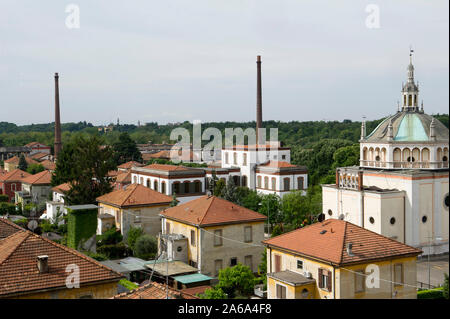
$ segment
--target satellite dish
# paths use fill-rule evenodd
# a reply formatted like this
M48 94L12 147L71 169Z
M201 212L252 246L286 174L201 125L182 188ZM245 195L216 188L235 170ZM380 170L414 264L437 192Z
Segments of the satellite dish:
M38 224L36 220L32 220L27 224L27 228L32 231L34 232L34 231L38 226Z

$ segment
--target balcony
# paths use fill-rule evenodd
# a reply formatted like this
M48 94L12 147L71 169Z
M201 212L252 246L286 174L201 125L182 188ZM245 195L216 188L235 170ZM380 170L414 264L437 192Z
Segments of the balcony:
M448 168L448 161L432 162L408 162L404 161L386 162L376 161L360 160L360 166L367 167L383 168L396 169L435 169Z

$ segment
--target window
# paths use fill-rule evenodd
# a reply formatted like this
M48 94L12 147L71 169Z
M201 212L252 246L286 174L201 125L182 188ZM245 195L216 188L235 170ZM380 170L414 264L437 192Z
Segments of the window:
M230 260L230 267L236 266L237 264L237 257L232 257Z
M445 196L444 201L444 205L445 209L447 209L448 211L449 207L449 200L450 202L449 198L449 194L447 193Z
M425 214L422 218L422 223L426 223L427 221L427 217Z
M304 179L303 177L299 177L297 178L298 190L303 190L304 188Z
M214 233L214 246L221 246L223 245L222 236L222 230L215 230Z
M331 216L332 216L333 213L331 209L328 210L328 215Z
M390 224L393 225L395 224L396 220L393 216L390 220Z
M286 160L286 155L282 155L282 160Z
M179 194L180 192L180 183L178 182L174 183L172 185L172 194Z
M373 224L374 224L375 221L373 217L370 217L369 220L370 223Z
M252 226L245 226L244 229L244 241L248 243L248 242L252 242Z
M166 222L166 234L170 234L170 223L168 222Z
M237 154L235 151L233 154L233 164L236 165L237 165Z
M290 178L286 177L288 178L284 178L283 183L284 181L284 189L285 191L289 191L290 189Z
M166 183L163 181L161 184L161 193L165 194L166 190Z
M276 284L276 298L279 299L286 299L286 287L278 284Z
M228 164L229 164L229 154L227 151L225 154L225 163Z
M194 246L196 245L196 241L195 232L194 230L191 230L190 234L191 238L191 245Z
M195 191L196 193L200 193L201 191L201 182L199 181L195 181L194 184Z
M271 187L274 192L276 189L276 178L272 178L271 181Z
M192 184L188 181L186 181L183 183L184 187L184 193L190 193L190 184Z
M257 176L257 187L260 188L261 188L261 176Z
M247 165L247 155L245 152L243 155L243 165Z
M247 176L243 175L242 178L242 186L247 187Z
M217 260L214 261L215 267L215 276L217 277L219 275L219 271L223 268L223 260L221 259Z
M153 189L156 191L158 191L158 182L159 181L155 180L154 181Z
M273 256L275 257L275 272L280 272L281 270L281 255L277 255Z
M140 214L139 215L135 215L134 222L137 223L141 223L141 220L140 211L135 211L136 214Z
M253 255L249 255L244 257L244 261L245 265L249 267L251 271L252 269L253 271L252 256Z
M403 265L401 264L395 264L394 267L394 286L401 286L403 283Z
M331 272L325 269L319 269L318 272L319 284L319 288L329 290L327 291L331 291Z
M303 261L301 260L297 260L297 269L303 269Z
M357 293L364 292L365 288L365 280L364 271L362 270L357 270L355 273L355 292Z
M264 187L265 189L269 189L269 185L268 178L266 175L264 178Z
M151 180L149 179L147 179L146 184L147 187L150 188L151 188Z

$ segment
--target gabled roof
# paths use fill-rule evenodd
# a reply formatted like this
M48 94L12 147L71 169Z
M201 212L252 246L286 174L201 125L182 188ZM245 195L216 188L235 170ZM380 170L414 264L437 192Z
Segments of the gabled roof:
M323 261L337 265L341 265L367 262L372 260L387 259L404 256L416 256L422 253L421 249L417 249L345 221L336 219L329 219L323 222L319 222L263 241L263 244L275 248L279 248L293 252L303 256ZM347 254L347 244L352 242L352 255Z
M55 170L56 168L56 164L53 162L47 159L39 163L47 170Z
M188 168L181 166L176 165L160 164L152 164L145 166L142 168L149 169L166 171L185 171L189 170Z
M166 286L156 282L151 282L128 292L122 293L115 296L111 299L166 299L167 293ZM168 289L168 295L169 299L197 299L199 298L188 293L177 290L169 286Z
M0 173L0 181L5 182L12 182L17 181L15 182L21 181L25 178L30 176L32 175L28 173L19 169L16 169L10 172L5 171L2 173Z
M113 282L121 279L122 275L101 264L95 260L84 255L75 250L56 243L43 237L26 230L21 230L5 238L0 240L0 297L5 297L20 294L27 294L45 290L51 290L55 289L66 288L66 280L67 276L66 267L71 264L76 264L79 268L80 280L80 285L93 284L103 282ZM40 273L37 267L37 256L47 255L49 270L45 273Z
M32 185L44 185L51 184L51 179L52 175L49 170L45 170L43 171L38 173L27 177L22 180L22 183L24 183Z
M131 182L131 172L129 171L125 172L122 172L117 175L116 178L115 182L117 183L126 184L130 184Z
M52 191L62 194L63 194L71 189L71 185L68 183L64 183L59 185L58 185L52 188Z
M51 154L41 152L37 152L39 153L36 153L32 155L31 156L32 159L39 160L44 157L48 156Z
M177 206L169 208L161 212L161 215L168 218L198 226L206 226L218 224L226 224L241 223L253 221L264 221L267 217L259 213L243 207L221 198L214 196L203 196L198 198Z
M19 163L20 159L18 156L14 156L4 161L4 163L7 163L17 165ZM34 164L38 163L38 162L31 158L27 156L24 156L25 160L30 166L30 164Z
M139 167L143 166L143 164L136 161L130 161L125 163L124 163L118 166L118 168L127 169L131 169L133 167Z
M163 204L167 204L173 201L171 197L161 193L139 184L131 184L125 189L116 190L104 195L100 196L96 200L101 203L112 205L120 207L135 206L141 206Z
M4 218L0 218L0 240L9 236L17 232L24 230L23 228L8 220Z
M32 147L37 145L41 145L45 147L49 147L48 146L38 142L32 142L25 145L27 147Z

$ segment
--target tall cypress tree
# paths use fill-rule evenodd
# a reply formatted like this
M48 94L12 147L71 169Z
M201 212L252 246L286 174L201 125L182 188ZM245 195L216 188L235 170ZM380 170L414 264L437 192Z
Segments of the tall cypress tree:
M26 171L28 167L28 163L27 163L23 154L21 154L19 158L19 161L18 168L23 171Z

